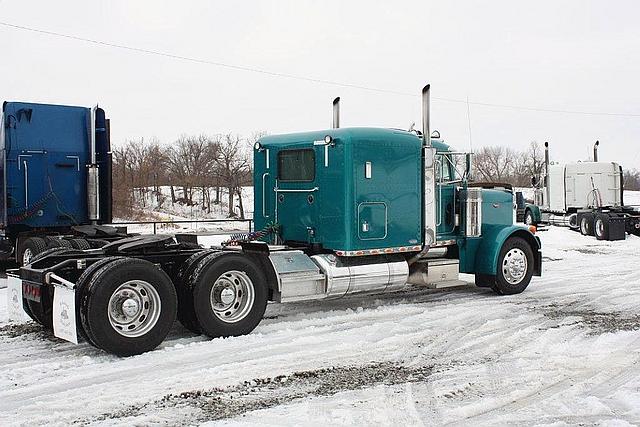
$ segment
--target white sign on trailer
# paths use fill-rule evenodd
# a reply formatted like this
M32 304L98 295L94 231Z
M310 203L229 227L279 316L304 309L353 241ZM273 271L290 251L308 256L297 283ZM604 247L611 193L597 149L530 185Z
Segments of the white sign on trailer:
M8 320L14 322L24 322L26 314L23 308L22 282L19 277L8 275L7 280L7 302Z
M78 344L77 331L76 326L75 291L63 285L56 285L54 290L53 311L53 323L54 335L59 338Z

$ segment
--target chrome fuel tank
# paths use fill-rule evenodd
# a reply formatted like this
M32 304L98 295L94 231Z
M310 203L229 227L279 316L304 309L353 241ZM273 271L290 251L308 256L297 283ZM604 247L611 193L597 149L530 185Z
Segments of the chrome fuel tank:
M325 298L339 298L347 294L366 293L376 293L389 292L401 289L406 284L409 272L408 264L404 261L397 261L366 264L362 263L344 264L335 256L331 254L313 255L311 258L318 266L326 278Z

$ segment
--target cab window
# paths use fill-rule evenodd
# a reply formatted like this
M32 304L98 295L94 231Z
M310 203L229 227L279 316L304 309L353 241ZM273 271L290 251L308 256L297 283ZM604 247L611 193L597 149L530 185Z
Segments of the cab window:
M441 182L447 182L452 180L451 170L451 166L449 161L445 155L440 154L436 154L435 158L436 162L436 181Z
M315 153L313 149L297 149L295 150L283 150L278 153L278 179L283 182L309 182L315 180Z

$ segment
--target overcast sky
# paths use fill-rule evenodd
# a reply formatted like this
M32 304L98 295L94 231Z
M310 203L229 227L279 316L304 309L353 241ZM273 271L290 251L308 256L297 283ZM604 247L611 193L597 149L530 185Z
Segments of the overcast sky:
M486 145L506 145L522 150L532 141L551 141L553 161L586 159L596 138L601 141L600 160L617 161L627 168L640 167L640 1L414 1L175 1L0 0L0 22L203 60L418 95L424 83L432 84L432 127L439 130L447 142L459 149L470 148L467 104L438 100L442 98L469 100L473 149ZM413 120L420 126L420 97L334 86L158 56L0 26L0 100L29 101L89 106L98 102L112 119L112 140L116 145L137 137L155 137L168 144L181 134L264 131L282 133L330 127L332 97L342 96L342 126L378 126L408 128ZM503 104L531 108L624 114L631 116L552 113L484 106L473 103Z

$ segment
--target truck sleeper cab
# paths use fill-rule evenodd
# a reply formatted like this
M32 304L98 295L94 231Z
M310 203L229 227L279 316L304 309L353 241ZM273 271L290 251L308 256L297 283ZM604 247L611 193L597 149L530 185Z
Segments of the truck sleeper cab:
M123 231L98 225L111 222L111 164L109 122L103 109L19 102L3 102L0 124L0 259L14 258L19 265L28 264L34 255L53 247L72 247L76 249L86 249L104 244L105 240L124 237Z
M568 226L584 235L595 235L598 240L625 240L626 233L640 235L640 206L624 206L624 174L621 166L614 162L579 162L563 164L550 164L549 159L549 145L545 142L545 171L541 179L533 178L534 190L534 203L526 203L524 207L524 222L531 225L546 224ZM598 140L594 146L594 158L597 159Z
M393 292L410 284L432 287L459 285L459 272L476 274L476 284L506 295L524 291L533 275L541 275L540 240L525 226L514 225L514 200L511 188L469 183L472 157L451 151L441 139L423 137L430 134L427 127L421 134L391 129L369 128L337 128L321 131L263 137L254 147L254 218L257 231L220 247L204 250L181 238L166 236L140 236L118 241L78 256L55 253L37 259L9 281L18 293L44 311L65 294L72 294L66 302L77 327L64 331L57 316L50 321L57 336L73 341L80 335L93 344L115 354L130 355L152 350L164 339L175 315L189 330L213 337L241 335L251 332L260 322L268 301L280 302L339 298L351 294Z

